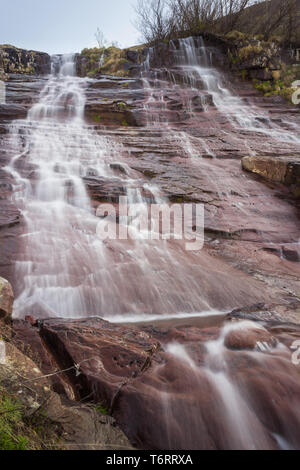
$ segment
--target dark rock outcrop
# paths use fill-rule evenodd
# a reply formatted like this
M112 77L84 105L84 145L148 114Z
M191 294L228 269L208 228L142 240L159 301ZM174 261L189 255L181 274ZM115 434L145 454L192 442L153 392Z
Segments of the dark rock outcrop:
M127 126L136 126L136 121L134 116L129 106L123 101L115 101L109 102L97 101L95 102L88 102L85 107L85 116L88 122L96 124L104 125Z
M144 97L144 93L140 80L120 78L120 77L101 76L101 77L90 82L86 91L86 96L87 100L85 108L85 116L88 122L95 125L116 126L121 126L125 127L137 125L137 119L136 115L137 109Z
M4 72L7 74L15 73L28 74L41 74L41 75L50 73L51 69L51 61L50 57L47 53L34 51L30 51L18 48L8 45L1 45L0 50L2 54L2 61Z
M125 77L136 76L140 70L140 64L146 59L146 50L142 46L123 50L113 46L106 48L98 48L84 49L81 53L76 56L76 66L77 74L83 77L85 76L96 77L101 74L108 75L112 75L120 77Z
M0 48L0 80L7 80L8 77L4 70L5 66L4 61L4 53Z
M65 378L72 387L77 399L99 402L108 409L134 446L146 449L209 449L242 448L275 449L279 446L273 436L276 432L296 447L300 444L297 429L297 417L290 421L292 407L299 401L299 369L287 361L288 354L281 348L271 354L279 342L290 346L299 336L299 328L292 325L277 329L271 325L265 328L251 323L228 323L224 330L214 327L201 329L196 327L133 327L111 324L100 319L92 318L85 320L67 320L55 319L38 322L39 333L47 350L55 359L60 369L72 369L65 373ZM234 415L237 420L242 419L246 439L241 437L237 421L231 421L232 403L226 402L226 387L231 388L236 399ZM212 350L208 346L213 340L216 344ZM253 348L256 352L259 357L253 356ZM226 373L222 372L224 360ZM23 333L26 326L23 322ZM224 348L220 349L223 340Z
M246 35L237 31L232 32L227 34L226 39L228 44L229 56L231 63L231 67L235 70L243 71L244 78L262 80L273 80L273 71L279 71L281 67L281 63L282 49L278 42L272 41L267 41Z

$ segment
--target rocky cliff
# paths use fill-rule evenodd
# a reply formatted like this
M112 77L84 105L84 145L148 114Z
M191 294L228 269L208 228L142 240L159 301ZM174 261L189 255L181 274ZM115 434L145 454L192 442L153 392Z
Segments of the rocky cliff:
M253 36L237 31L233 31L225 35L220 36L207 33L202 35L207 45L218 50L221 54L214 56L214 64L224 69L230 70L243 80L251 81L256 89L268 96L281 96L290 103L292 94L295 90L292 86L293 82L300 79L300 65L293 62L292 51L280 43L277 38L266 41L259 35ZM77 72L79 76L95 77L102 75L113 75L121 77L131 77L139 75L147 56L149 61L148 65L153 68L172 67L173 56L172 51L178 42L178 38L174 40L162 42L151 48L143 46L122 50L115 47L86 49L77 55Z
M128 77L137 74L140 69L140 64L145 60L148 49L143 46L136 46L138 47L123 50L113 46L108 48L98 48L84 49L81 53L77 55L76 62L77 74L82 77L85 76L94 77L100 74L113 75L123 77Z
M22 49L9 45L0 45L0 71L2 68L4 74L34 74L38 75L49 74L51 70L51 61L50 57L47 53L34 51L30 51Z
M60 436L62 448L109 448L177 449L282 448L288 445L299 449L299 417L294 413L299 407L299 370L291 361L291 344L300 338L299 237L299 201L295 197L299 180L300 116L297 108L288 104L279 96L265 97L241 76L240 67L261 71L271 66L273 52L251 51L245 42L229 50L234 57L242 56L243 62L233 63L228 52L230 44L222 39L206 38L207 52L197 37L160 45L149 58L148 71L141 77L138 72L147 51L113 51L104 60L99 50L77 57L78 72L91 78L80 82L85 94L85 120L80 131L76 125L73 134L60 119L52 125L45 121L37 136L34 122L24 119L31 104L38 101L39 92L45 84L45 77L12 74L7 86L8 104L0 109L1 148L0 161L0 270L20 295L24 281L37 293L34 300L17 306L21 318L11 321L12 291L8 283L0 278L0 333L8 349L8 365L0 368L0 378L7 389L0 392L22 408L21 430L30 411L40 418L38 410L46 412L48 418L43 427L54 431L45 436L55 445ZM117 203L120 196L126 195L128 179L131 191L137 190L147 205L161 198L181 205L186 202L205 204L205 243L202 251L188 254L180 247L180 240L148 253L151 263L146 271L139 271L134 245L108 243L107 254L95 268L98 250L90 224L92 211L103 203ZM75 179L66 177L66 154L71 163L87 163L80 182L90 198L90 212L80 211L80 219L66 220L71 244L50 219L51 231L58 230L60 242L52 248L49 229L32 258L26 244L32 235L32 227L26 223L16 197L26 187L36 189L41 174L39 157L44 165L50 147L52 158L62 158L53 171L65 182L66 206L71 210ZM45 304L54 297L56 278L60 297L82 292L71 305L70 319L57 318L56 312ZM138 324L115 324L109 309L120 304L129 316L133 307L143 314ZM206 62L203 67L178 62L189 46ZM79 96L70 92L60 95L59 110L73 111ZM161 318L170 305L187 315ZM20 369L32 389L28 394L15 371ZM36 239L44 221L40 209L37 215ZM50 286L53 290L44 303L39 301ZM57 251L59 263L53 267L52 251ZM90 314L82 319L86 298ZM6 171L13 156L18 155L13 164L13 171ZM98 160L105 163L105 169L95 170ZM70 268L72 272L70 285L64 285ZM170 246L166 263L164 258L166 246ZM82 249L81 265L76 257ZM84 236L88 238L88 245L81 244ZM91 301L95 292L97 309ZM198 302L202 309L195 309L193 302ZM11 126L12 119L22 119ZM25 264L27 271L19 275Z

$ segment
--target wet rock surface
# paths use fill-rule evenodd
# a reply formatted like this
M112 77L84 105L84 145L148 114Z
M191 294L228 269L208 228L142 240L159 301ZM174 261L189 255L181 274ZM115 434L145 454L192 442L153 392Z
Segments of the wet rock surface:
M23 118L27 116L27 110L23 106L10 104L1 104L0 107L0 115L1 119L6 120L11 120L16 119Z
M51 63L50 56L46 53L34 51L30 51L7 45L1 45L0 49L2 53L3 61L3 67L6 74L14 73L45 74L49 74L51 70Z
M80 375L74 370L65 373L65 377L78 399L100 403L108 409L133 444L139 448L154 449L171 449L278 448L285 439L291 446L299 446L297 429L299 425L299 418L297 414L289 421L292 410L299 400L299 369L290 362L292 350L288 349L299 336L299 328L290 324L280 328L266 324L238 321L227 323L223 330L218 327L202 328L188 326L172 327L147 326L135 327L116 325L95 318L91 319L71 321L56 319L38 322L35 326L50 356L54 358L60 369L67 369L76 364L80 365ZM227 386L235 394L244 431L242 436L230 426L231 404L225 402ZM30 328L28 323L22 321L23 341L25 328ZM20 331L20 322L15 321L15 332ZM289 394L282 396L282 387ZM223 370L224 359L228 368ZM283 440L275 440L275 434Z
M86 96L87 100L85 108L85 116L88 122L98 125L111 126L137 126L136 107L136 103L142 101L144 97L144 92L140 79L135 79L105 76L103 76L99 79L92 79L87 82Z
M210 104L205 111L197 109L193 96L199 100L199 91L185 88L184 94L171 83L170 88L164 91L168 112L174 115L172 127L158 126L155 122L146 127L133 127L129 124L145 124L145 100L148 92L147 87L140 79L126 79L104 76L98 79L87 80L86 90L86 115L97 134L117 142L120 162L139 176L141 187L144 181L159 188L161 196L180 204L189 202L205 204L205 217L206 249L213 257L217 256L253 276L258 276L261 284L270 285L269 272L277 257L277 270L271 282L271 289L291 288L283 289L282 296L289 299L297 292L297 264L299 231L298 204L291 200L288 188L272 181L264 183L259 177L242 172L240 160L248 154L250 146L257 156L248 158L272 159L276 153L276 161L291 162L297 167L297 158L294 146L289 143L270 140L267 134L232 127L231 120ZM5 257L13 258L12 251L17 253L21 218L10 199L13 180L7 173L2 172L2 187L6 190L2 206L3 261ZM251 103L263 107L273 125L289 129L287 121L282 118L283 113L290 114L295 123L299 118L296 109L262 97L249 85L236 83L236 91L245 103ZM36 77L13 75L8 84L8 106L21 106L23 111L35 101L44 81ZM125 187L118 178L121 172L115 170L116 179L102 179L91 175L84 180L96 209L98 202L117 201L120 195L125 195ZM2 137L3 161L8 162L12 151L8 135L4 133ZM24 177L31 175L34 182L34 169L26 164L26 159L21 159L16 163ZM193 111L186 114L180 109L173 109L175 102L183 106L187 97L192 99ZM2 272L11 280L11 267ZM5 133L7 119L2 121ZM288 177L294 181L297 172ZM180 113L180 127L176 121ZM178 69L178 81L182 80ZM247 253L251 252L251 261ZM3 263L6 267L10 262Z
M14 334L0 323L0 330L2 337L6 338L5 345L5 362L1 361L0 368L1 391L13 398L17 397L20 403L23 407L21 416L29 429L36 429L37 434L31 436L30 447L35 450L108 450L112 449L127 450L131 448L129 441L116 425L115 420L104 413L104 409L91 404L85 404L76 402L60 389L57 393L53 391L53 379L58 379L60 375L56 375L57 367L53 360L48 372L52 377L45 377L45 359L39 355L40 351L36 351L36 342L18 341ZM41 443L37 436L41 437ZM23 421L20 420L19 427Z
M9 79L6 83L6 103L9 105L13 105L25 107L28 110L33 104L37 102L40 93L42 89L46 82L47 78L40 76L25 74L21 74L15 73L9 75Z
M90 251L85 260L72 259L71 287L80 286L82 295L89 299L88 316L111 317L119 307L118 297L122 299L122 313L172 313L174 304L178 312L189 313L214 309L226 313L237 307L226 319L230 322L222 329L219 321L201 329L191 318L183 319L177 327L173 318L161 324L131 326L111 324L99 318L71 319L82 315L80 301L68 319L51 318L56 312L38 303L24 305L24 320L14 320L14 334L20 343L28 345L38 357L44 374L57 370L72 369L48 380L54 390L67 400L81 400L106 407L134 447L151 449L299 448L299 369L291 361L291 346L299 337L300 294L299 201L292 196L290 188L297 184L300 143L278 138L283 132L296 134L295 127L300 124L299 110L280 101L261 97L249 84L238 82L228 75L226 83L249 109L256 109L255 128L237 125L231 114L218 107L200 80L185 82L182 70L172 63L169 71L157 69L147 80L103 76L84 82L87 100L85 109L86 125L75 138L86 150L86 155L95 152L95 135L103 138L104 160L110 170L101 176L91 168L82 179L95 211L100 203L116 202L129 190L139 190L148 205L158 197L182 205L186 202L205 204L205 245L201 252L187 253L180 242L168 243L168 253L176 265L164 261L160 251L143 251L139 263L151 258L151 272L141 275L140 265L132 255L132 243L108 242L109 277L102 264L97 272L81 271L88 266ZM45 83L40 77L13 75L8 83L8 105L0 120L1 145L0 196L0 271L21 291L28 278L18 279L14 263L33 263L26 251L26 237L29 233L15 200L23 187L16 185L12 168L6 167L16 153L15 132L21 141L32 123L21 121L20 126L8 128L9 121L23 117ZM56 407L56 396L52 411L65 416L70 432L70 422L76 420L76 443L81 439L85 428L91 430L82 442L109 445L116 437L118 445L129 446L109 418L96 419L94 411L73 403L74 410ZM26 152L14 162L14 168L35 190L38 183L38 168L28 160ZM42 266L49 270L49 247L46 243L34 259L35 267ZM93 234L94 226L88 221L84 229L77 220L68 226L69 233ZM110 311L98 308L104 291L110 295ZM72 201L73 181L66 181L66 191ZM244 166L255 170L256 174L243 171L241 161L244 156ZM60 259L61 272L51 271L51 275L64 275L64 265ZM232 399L239 410L238 416L232 414ZM46 289L45 280L38 278L39 288ZM132 297L136 300L134 312L130 310ZM173 276L178 280L171 285L166 281ZM153 286L153 271L160 288ZM77 152L71 147L68 159ZM52 127L45 127L51 138ZM71 244L62 246L67 253ZM150 185L156 188L155 194L149 189ZM92 136L92 145L85 140ZM223 58L216 54L214 60Z

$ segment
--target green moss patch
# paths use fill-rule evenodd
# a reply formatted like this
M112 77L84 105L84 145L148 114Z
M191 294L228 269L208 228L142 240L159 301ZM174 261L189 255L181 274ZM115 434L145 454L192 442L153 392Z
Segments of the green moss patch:
M297 88L292 87L293 82L300 79L300 66L287 66L282 64L280 73L281 77L280 80L271 80L260 82L254 79L253 83L254 87L261 92L267 97L276 96L281 96L285 99L290 103L292 103L292 96L296 89Z
M113 46L107 48L98 48L84 49L81 54L85 61L85 68L84 73L89 76L92 77L99 73L109 75L121 76L122 77L128 76L128 73L126 65L130 66L130 62L126 60L126 51Z

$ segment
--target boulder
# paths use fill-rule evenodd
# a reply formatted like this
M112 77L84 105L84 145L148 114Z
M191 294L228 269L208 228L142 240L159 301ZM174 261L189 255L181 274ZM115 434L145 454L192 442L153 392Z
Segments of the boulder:
M290 187L291 191L296 198L300 197L300 161L294 160L296 161L291 160L287 157L259 156L251 156L242 158L242 166L244 170L257 174L270 181L286 184Z
M242 330L234 330L229 333L226 337L224 343L227 348L233 350L250 350L261 349L261 345L265 345L266 349L269 348L275 347L277 343L276 339L268 332L263 329L256 329L252 329Z
M242 160L242 165L243 169L250 172L255 173L263 177L268 180L280 183L285 183L288 165L288 161L284 159L280 158L272 157L251 156L249 157L244 157Z
M12 288L10 284L6 279L0 278L0 319L2 318L7 319L11 317L13 308L14 296Z
M28 322L29 331L35 328L42 340L38 349L42 346L55 362L59 369L67 370L63 379L73 388L74 397L78 400L86 399L107 409L133 445L141 449L224 449L243 448L274 449L279 448L271 434L281 432L284 437L299 446L299 436L295 431L298 422L295 418L292 434L286 427L292 408L299 400L299 370L285 359L283 350L278 348L274 354L270 348L278 346L277 335L290 345L300 334L294 327L271 331L254 325L242 325L238 331L229 327L226 340L227 348L222 352L218 348L206 346L219 339L222 329L218 327L201 328L185 325L175 327L167 326L131 326L111 324L97 317L79 320L57 319L38 321L34 327ZM246 440L241 439L240 426L232 426L231 412L238 420L243 418ZM232 397L237 398L237 408L233 412L228 399L228 387L232 389ZM243 397L247 402L248 409L239 398L238 390L247 381L248 385ZM262 395L262 403L255 401L255 414L249 415L253 398L258 393ZM260 419L260 405L268 411L264 419ZM26 338L26 322L22 322L22 339ZM284 398L289 391L294 395L296 402ZM14 321L14 328L19 339L19 321ZM282 369L286 371L289 382L285 385ZM272 402L281 396L281 403L273 407ZM35 349L36 341L31 342L32 332L27 338ZM273 392L269 385L273 382L277 384ZM247 389L252 392L248 398ZM232 334L234 330L241 334Z

